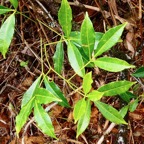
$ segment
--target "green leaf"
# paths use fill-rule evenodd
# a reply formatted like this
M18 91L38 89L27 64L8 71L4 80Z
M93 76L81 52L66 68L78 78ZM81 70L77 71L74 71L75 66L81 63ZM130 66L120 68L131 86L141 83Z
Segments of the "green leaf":
M100 40L104 34L104 33L99 32L95 32L95 43L94 50L97 49L98 44Z
M28 65L28 61L21 61L20 64L21 67L27 67Z
M144 67L141 67L135 71L132 75L135 77L144 78Z
M63 67L64 55L63 45L62 42L58 42L57 44L55 53L53 57L54 64L54 68L57 73L61 74L62 68Z
M132 98L136 98L136 94L135 96L134 94L130 92L127 92L123 93L119 95L121 99L128 103L130 102Z
M52 81L51 82L49 81L47 76L45 76L44 81L45 86L47 90L53 94L53 95L62 100L62 102L59 102L59 104L65 107L70 107L69 102L68 104L67 100L63 94L58 86Z
M19 8L18 7L18 0L9 0L15 9Z
M84 98L80 100L75 104L73 114L75 122L76 123L81 117L82 116L83 116L86 111L86 100Z
M129 106L128 105L123 107L122 107L119 112L123 119L125 117L128 111Z
M87 94L91 89L92 88L91 84L93 83L92 76L92 72L90 72L86 74L83 79L83 84L82 85L85 95L87 95Z
M13 11L13 9L8 8L4 6L1 6L0 4L0 14L4 14L8 12Z
M62 100L60 99L55 96L49 91L43 88L37 88L35 92L35 97L38 103L43 104L45 104L50 103L54 101L58 101L58 102Z
M79 76L83 77L85 74L85 72L83 60L81 55L78 49L73 43L69 42L68 43L68 58L71 65L74 70Z
M35 94L37 87L38 89L41 77L38 77L29 88L24 94L22 101L22 103L21 108L27 104L31 99L31 98L35 96L36 92Z
M123 119L121 115L116 109L109 105L101 102L100 101L96 101L94 102L97 107L104 117L112 122L116 123L117 124L127 124L124 119Z
M89 100L87 100L86 103L86 107L84 115L82 116L81 117L78 122L77 127L77 133L76 137L77 139L79 135L85 131L85 130L89 124L90 120L91 109L91 105Z
M93 90L92 92L87 95L88 99L92 101L96 101L101 99L104 93L102 92L96 91L98 90Z
M11 41L13 37L14 32L15 20L15 15L13 14L11 14L2 25L0 29L0 51L2 54L4 58L6 58L6 54L10 45Z
M106 57L102 57L97 59L94 61L94 63L95 65L102 69L107 70L105 71L115 72L119 72L125 69L133 68L136 66L128 64L126 61L116 58Z
M85 18L82 24L81 28L80 32L81 30L81 37L82 47L85 53L89 58L89 60L92 56L92 53L94 49L95 41L95 33L92 22L91 21L89 18L87 11L85 17Z
M52 124L51 120L49 116L42 107L41 105L36 102L35 101L34 112L34 116L35 120L37 123L39 128L41 129L43 133L48 135L49 136L54 138L57 139L54 132L54 128Z
M120 37L121 36L125 26L126 26L127 23L123 23L125 24L122 24L108 30L103 36L100 40L97 47L95 51L95 57L96 57L107 51L119 41Z
M117 82L112 82L100 87L98 90L100 92L104 92L104 96L112 96L124 93L125 92L134 84L135 84L135 82L125 81L115 81Z
M66 37L69 37L71 31L72 25L71 23L72 19L72 11L70 6L67 0L62 0L60 10L59 8L58 17L59 22L62 27L62 29Z
M133 102L129 103L129 111L131 112L135 111L138 105L138 99L134 100Z
M22 127L23 127L27 120L32 110L34 101L34 98L33 98L30 100L29 101L26 105L22 107L19 113L16 117L16 132L18 135L20 131Z

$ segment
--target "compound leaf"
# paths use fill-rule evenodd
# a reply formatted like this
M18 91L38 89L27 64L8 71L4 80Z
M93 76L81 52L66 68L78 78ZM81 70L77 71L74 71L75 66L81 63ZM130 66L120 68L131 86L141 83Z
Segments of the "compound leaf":
M85 74L84 64L83 61L82 56L79 51L78 49L73 43L69 42L68 43L68 58L71 65L74 70L79 76L83 77Z
M125 26L126 26L127 23L123 23L125 24L122 24L108 30L103 36L100 40L97 47L95 51L95 57L96 57L107 51L113 46L117 43L120 38L120 36L121 36Z
M6 54L10 45L11 41L13 37L14 32L15 20L15 15L13 14L11 14L2 25L0 29L0 51L2 54L4 58L6 58Z
M54 128L52 124L51 120L49 116L45 111L42 106L35 101L34 112L34 116L35 120L38 125L38 126L42 131L43 133L48 135L49 136L54 138L57 139L54 132Z
M116 123L117 124L127 124L124 119L123 119L121 115L116 109L109 105L101 102L100 101L96 101L94 102L97 107L104 117L112 122Z
M91 109L91 105L89 100L87 100L86 103L86 107L84 115L82 116L81 117L78 122L77 127L77 133L76 137L77 137L82 133L83 133L89 124L90 120Z
M67 0L62 0L60 10L59 8L58 17L59 22L62 27L62 29L66 37L69 37L71 31L72 25L71 23L72 19L72 11L70 6Z
M102 57L97 59L94 61L94 63L95 65L102 69L107 70L105 71L115 72L119 72L125 69L133 68L136 66L132 65L131 65L125 61L117 58L106 57Z
M136 83L134 82L127 81L123 80L125 81L120 81L112 82L100 87L98 90L100 92L104 92L104 96L112 96L124 93L125 92L134 84Z

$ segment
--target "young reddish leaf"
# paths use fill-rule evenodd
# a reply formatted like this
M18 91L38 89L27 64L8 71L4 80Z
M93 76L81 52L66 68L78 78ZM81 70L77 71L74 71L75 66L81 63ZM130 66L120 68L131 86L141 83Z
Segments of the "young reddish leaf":
M34 103L33 105L34 101L34 97L30 100L29 101L29 102L21 108L20 112L19 113L16 117L16 131L17 135L18 135L22 127L23 127L27 120L32 110Z
M116 123L117 124L127 124L124 119L123 119L121 115L116 109L109 105L101 102L100 101L96 101L94 102L97 107L104 117L112 122Z
M71 23L72 19L72 11L70 6L67 0L62 0L60 9L59 10L58 15L58 19L64 33L66 37L69 37L71 31L72 25Z
M84 98L80 100L75 104L73 114L75 122L76 123L81 117L82 116L83 116L86 111L86 100Z
M133 68L136 66L132 65L131 65L125 61L117 58L106 57L102 57L97 59L94 61L94 63L95 65L102 69L107 70L105 71L115 72L119 72L125 69Z
M98 90L99 92L103 92L104 94L104 96L112 96L124 93L125 92L133 85L136 83L134 82L127 81L123 80L125 81L120 81L112 82L100 87Z
M45 111L42 106L35 101L34 112L34 116L36 123L37 121L38 126L42 131L45 135L46 134L51 137L57 139L54 132L54 128L52 124L51 120L49 116Z
M77 133L76 137L78 138L79 135L84 132L88 125L89 125L90 119L91 109L91 105L89 100L87 100L86 103L86 107L84 115L80 117L79 121L78 119L77 129Z
M83 79L83 84L82 85L85 95L87 95L87 93L91 90L92 86L91 85L93 81L92 78L92 72L90 72L86 74Z
M68 42L68 58L71 65L74 70L79 76L84 77L85 73L84 64L82 57L82 56L79 51L77 47L71 42Z
M92 101L96 101L101 99L104 93L102 92L96 91L98 90L93 90L92 92L87 95L88 99Z
M89 18L87 11L85 17L85 18L82 24L80 32L81 32L81 37L82 47L85 53L88 57L90 59L92 57L92 53L94 49L95 41L95 33L92 22L91 21Z

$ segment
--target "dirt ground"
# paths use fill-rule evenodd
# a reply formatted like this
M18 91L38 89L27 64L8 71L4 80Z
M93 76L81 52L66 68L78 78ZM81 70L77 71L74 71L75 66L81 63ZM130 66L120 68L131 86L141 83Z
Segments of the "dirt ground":
M72 109L68 108L64 108L56 104L50 111L50 115L55 129L56 136L60 139L58 140L52 139L40 131L34 121L30 122L34 114L31 114L26 124L21 131L19 139L16 137L15 124L15 116L19 113L23 94L29 88L33 82L41 73L40 48L41 38L44 44L55 42L59 40L59 36L54 31L61 33L61 28L58 22L58 8L59 10L61 0L19 0L19 6L18 11L21 13L16 15L16 23L15 34L5 60L0 53L0 144L77 144L92 144L97 143L100 138L109 127L111 123L103 117L96 107L92 103L92 110L90 123L85 132L76 139L76 126L74 123L72 115ZM69 0L73 13L73 30L79 30L84 17L85 10L87 11L93 23L96 32L104 32L109 28L127 21L129 25L125 29L122 38L123 42L119 43L111 50L106 54L125 60L134 65L138 68L144 65L144 0L79 0L74 2ZM144 85L143 86L144 79L135 79L130 75L135 71L129 70L125 72L117 73L109 73L102 70L93 69L93 77L94 81L93 88L95 88L99 85L114 81L121 78L132 81L136 80L137 82L134 93L140 100L135 112L129 112L125 118L129 125L115 125L104 138L103 144L144 144ZM80 97L78 93L71 90L55 73L50 72L49 75L61 89L66 96L71 106L73 106ZM118 96L109 98L103 100L108 104L110 104L119 109L121 107L122 103ZM67 78L75 72L71 68L67 59L67 55L65 54L64 70L63 74L67 80ZM52 57L55 51L55 44L47 46L47 52L49 56L49 61L52 67L53 66ZM81 78L79 76L75 76L71 82L80 87L82 82ZM1 4L10 7L10 3L7 1L0 0ZM26 67L23 67L19 64L23 61L28 63ZM0 16L0 23L2 23L4 16ZM45 74L49 69L45 66L44 70Z

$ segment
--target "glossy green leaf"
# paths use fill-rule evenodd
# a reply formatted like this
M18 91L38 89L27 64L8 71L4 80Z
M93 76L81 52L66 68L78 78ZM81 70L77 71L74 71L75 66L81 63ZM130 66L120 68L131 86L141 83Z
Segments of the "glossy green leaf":
M22 127L23 127L27 120L32 110L34 101L34 97L30 100L29 101L26 105L22 107L19 113L16 117L16 131L17 135L18 135Z
M86 111L86 100L84 98L80 100L75 104L74 108L73 115L75 122L75 123L83 116Z
M81 36L79 31L71 31L70 36L70 41L72 41L76 46L81 47Z
M103 37L104 33L99 32L95 32L95 43L94 50L97 49L98 44L101 38Z
M14 32L15 20L15 15L13 14L11 14L2 25L0 29L0 51L2 54L4 58L6 58L6 54L10 45L11 41L13 37Z
M137 99L133 101L129 104L129 111L131 112L135 111L138 105L138 99Z
M0 4L0 14L4 14L8 12L13 11L13 10L4 6L1 6Z
M81 37L82 47L85 53L89 58L89 60L92 56L92 53L94 49L95 41L95 33L92 22L91 21L89 17L87 12L86 11L85 19L83 21L80 32L81 32Z
M97 107L104 117L112 122L116 123L117 124L127 124L124 119L123 119L121 115L116 109L109 105L101 102L100 101L96 101L94 102Z
M86 74L83 79L83 84L82 85L85 95L87 95L87 94L91 89L92 88L91 84L93 83L92 76L92 72L90 72Z
M40 129L41 129L43 133L48 135L49 136L57 139L54 132L54 128L52 124L51 120L49 116L42 107L41 105L36 102L35 101L34 112L34 117L37 124Z
M136 94L135 96L134 94L130 92L127 92L123 93L119 95L121 99L128 103L130 102L132 98L136 98Z
M78 138L79 135L83 133L88 126L90 121L91 107L90 101L88 99L86 102L86 107L84 115L80 117L80 118L77 125L77 133L76 137Z
M18 0L9 0L15 9L17 9L18 5Z
M125 117L128 111L129 106L127 105L123 107L122 107L119 112L123 119Z
M70 6L67 0L62 0L60 9L59 10L58 15L58 19L64 33L66 37L69 37L71 31L72 25L71 23L72 19L72 11Z
M76 45L76 46L81 47L82 43L81 42L81 33L78 31L72 31L70 34L70 40L74 42ZM99 32L95 32L95 48L96 48L99 42L103 35L103 33Z
M135 77L144 78L144 67L141 67L135 71L132 75Z
M71 65L74 70L79 76L83 77L85 74L84 64L83 61L82 56L79 51L78 49L73 43L69 42L68 43L68 58Z
M101 99L104 93L102 92L96 91L98 90L93 90L92 92L87 95L88 99L92 101L96 101Z
M125 61L117 58L106 57L102 57L97 59L94 61L94 63L95 65L102 69L107 70L105 71L115 72L119 72L125 69L133 68L136 66L132 65L131 65Z
M59 102L59 104L65 107L70 107L69 102L68 104L67 100L63 94L60 89L53 81L49 81L47 76L45 76L44 81L44 82L46 89L50 92L55 96L61 100L63 101L61 102Z
M56 97L57 96L55 96L49 91L43 88L37 88L35 92L35 97L38 103L43 104L45 104L50 103L54 101L59 101L57 102L61 101L61 99Z
M58 42L57 44L55 53L53 57L54 64L54 68L57 73L61 74L62 68L63 67L64 55L63 45L62 42Z
M41 77L38 77L29 88L24 94L23 97L22 101L21 108L27 104L31 99L31 98L35 96L36 92L35 94L37 87L38 89Z
M122 24L108 30L103 36L100 40L97 47L95 51L95 57L96 57L107 51L119 41L120 37L121 36L125 26L126 26L127 23L123 23L125 24Z
M134 84L135 84L135 82L125 81L115 81L117 82L112 82L100 87L98 90L100 92L104 92L104 96L112 96L124 93L125 92Z

